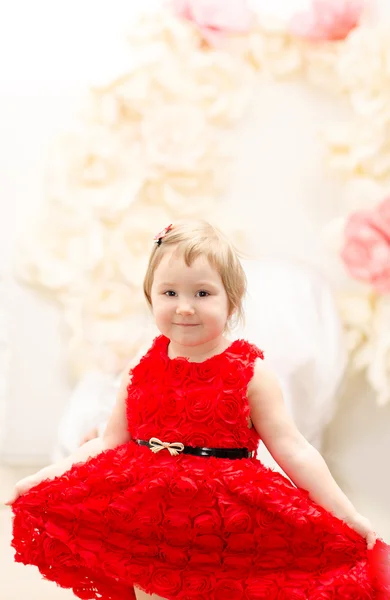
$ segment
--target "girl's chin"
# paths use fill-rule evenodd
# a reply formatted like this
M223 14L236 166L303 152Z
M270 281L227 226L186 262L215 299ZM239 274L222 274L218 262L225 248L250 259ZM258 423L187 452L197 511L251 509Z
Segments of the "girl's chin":
M197 334L194 332L189 332L185 331L183 332L176 332L172 335L171 339L178 342L179 344L182 340L183 341L188 344L192 345L196 344L200 344L204 343L204 341L201 335Z
M186 331L182 332L177 330L172 332L172 335L168 336L170 340L174 343L189 347L200 346L209 344L218 338L218 336L205 335L202 331L197 328L189 328L192 330L188 332Z
M188 344L199 344L203 343L207 341L201 331L199 327L176 327L171 330L171 334L170 339L179 343L184 340Z

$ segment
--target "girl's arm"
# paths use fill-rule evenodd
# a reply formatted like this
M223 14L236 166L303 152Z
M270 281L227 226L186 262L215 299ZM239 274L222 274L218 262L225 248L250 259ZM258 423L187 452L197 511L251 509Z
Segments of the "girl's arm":
M333 478L322 456L300 433L286 409L280 388L274 375L266 369L258 360L255 366L254 375L248 387L248 400L250 405L252 422L262 440L272 456L295 485L306 490L309 494L311 499L337 517L352 525L356 523L355 529L364 535L373 533L371 525L365 518L361 516L339 487ZM373 535L367 535L367 541L373 543Z
M25 493L40 482L44 480L60 476L77 463L82 463L106 450L114 448L130 440L130 435L127 428L126 408L127 388L131 380L131 375L128 371L135 365L131 364L127 369L122 379L118 394L116 403L105 431L102 437L93 439L80 446L77 450L67 457L57 462L42 469L36 473L21 480L16 485L14 491L11 497L5 504L10 505L21 495Z

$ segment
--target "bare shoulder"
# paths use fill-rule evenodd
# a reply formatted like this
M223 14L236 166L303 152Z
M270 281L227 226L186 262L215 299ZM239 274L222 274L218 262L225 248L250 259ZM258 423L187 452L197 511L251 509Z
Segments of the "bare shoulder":
M270 395L275 396L282 396L281 388L277 377L273 370L261 359L257 359L255 363L253 376L249 384L247 393L248 395L248 400L255 399L264 398Z
M275 373L263 362L258 360L255 365L253 377L248 387L247 395L250 408L251 418L256 430L260 433L264 440L269 435L276 432L282 424L291 423L290 419L287 413L282 391Z
M122 374L121 382L119 388L115 405L103 436L106 447L112 448L127 442L131 438L127 425L127 418L126 413L127 409L128 389L132 381L132 371L133 369L139 361L138 356L129 362Z
M281 461L304 447L307 443L298 430L289 413L285 404L281 387L274 372L258 360L255 365L253 377L248 387L248 399L251 419L260 437L274 458L284 468Z

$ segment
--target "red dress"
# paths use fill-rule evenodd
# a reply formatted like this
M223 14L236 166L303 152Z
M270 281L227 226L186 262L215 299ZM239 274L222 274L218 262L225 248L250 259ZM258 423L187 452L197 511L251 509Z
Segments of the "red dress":
M174 457L165 449L155 454L148 448L130 441L73 467L59 478L42 482L14 503L14 546L17 561L37 566L44 577L72 590L76 596L87 599L124 600L134 598L133 585L171 600L358 600L390 598L388 562L390 548L381 540L369 551L363 538L343 522L310 500L307 492L292 485L288 479L266 467L255 458L235 459L209 458L180 454ZM256 360L263 353L246 341L238 340L222 353L198 364L183 358L169 359L167 353L168 339L160 335L133 371L128 391L127 413L129 432L134 439L148 440L152 438L194 446L258 449L259 437L254 428L248 428L249 410L246 393Z

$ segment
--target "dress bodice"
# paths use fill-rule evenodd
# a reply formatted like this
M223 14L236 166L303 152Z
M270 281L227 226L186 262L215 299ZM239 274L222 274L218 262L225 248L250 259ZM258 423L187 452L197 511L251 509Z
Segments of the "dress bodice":
M247 398L247 387L253 375L254 365L257 358L263 358L263 352L245 340L236 340L223 352L199 363L181 357L172 359L168 358L168 349L169 339L164 336L158 336L154 341L150 349L132 371L131 382L128 387L127 409L128 427L132 438L148 440L152 437L171 442L181 442L186 445L205 447L247 448L251 451L257 449L259 437L255 429L250 426L250 410Z

